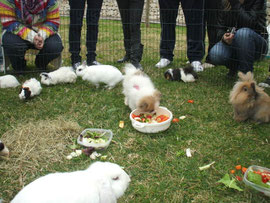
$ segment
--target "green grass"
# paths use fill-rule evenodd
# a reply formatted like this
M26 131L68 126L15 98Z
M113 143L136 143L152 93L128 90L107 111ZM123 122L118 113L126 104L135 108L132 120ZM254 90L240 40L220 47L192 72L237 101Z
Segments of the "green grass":
M131 183L125 194L118 202L222 202L269 202L270 199L246 187L241 181L238 185L245 190L241 192L226 188L217 182L226 173L236 165L240 164L247 167L251 165L258 165L270 168L270 147L269 140L270 124L256 124L250 121L240 123L234 122L232 108L228 101L229 93L233 86L235 81L226 78L227 69L223 67L208 69L199 74L199 79L196 83L169 82L163 77L164 69L157 69L153 66L159 59L159 40L160 30L159 25L151 25L149 29L142 25L142 41L145 46L142 64L146 73L150 76L156 86L162 93L161 105L172 111L174 117L187 116L187 118L177 123L173 123L167 131L155 134L144 134L136 131L131 125L129 118L130 109L124 105L121 83L112 90L98 89L79 78L75 84L68 84L49 87L44 86L41 95L25 102L18 99L19 88L0 90L0 122L0 136L17 125L30 122L34 120L56 119L60 117L75 121L83 128L98 128L111 129L114 134L113 142L106 151L101 153L108 155L108 161L114 162L124 167L131 177ZM97 60L105 64L113 64L122 70L122 66L114 62L124 54L121 25L118 21L108 21L102 20L100 26L100 35L97 50ZM49 165L45 171L39 170L25 178L24 185L49 172L60 171L72 171L86 168L92 161L83 155L81 158ZM184 27L177 27L178 36L174 62L171 67L176 68L184 64L186 60L185 47L186 43L184 35L185 31ZM19 177L14 175L18 183L13 189L5 189L11 187L1 167L5 162L0 160L0 197L9 201L19 190ZM254 73L257 81L263 80L267 75L267 67L269 62L265 61L256 64ZM65 65L70 64L68 49L68 25L61 25L61 35L65 43L64 60ZM39 78L38 73L31 73L17 77L20 82L32 77ZM197 168L213 161L217 162L209 169L202 172ZM184 151L187 147L197 151L191 158L186 158ZM122 130L118 126L120 120L125 121L125 126ZM194 99L194 104L187 103L188 99ZM46 167L40 162L40 169ZM265 90L269 94L270 90Z

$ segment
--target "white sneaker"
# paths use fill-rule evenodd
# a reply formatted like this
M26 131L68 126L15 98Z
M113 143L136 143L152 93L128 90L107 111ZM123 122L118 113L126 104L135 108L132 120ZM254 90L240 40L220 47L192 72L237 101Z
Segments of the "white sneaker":
M204 69L200 61L194 61L190 64L193 66L195 72L202 72Z
M204 69L208 68L212 68L216 66L215 65L208 63L203 63L202 65Z
M165 58L161 58L159 62L154 66L158 68L163 68L167 66L171 63L171 61Z

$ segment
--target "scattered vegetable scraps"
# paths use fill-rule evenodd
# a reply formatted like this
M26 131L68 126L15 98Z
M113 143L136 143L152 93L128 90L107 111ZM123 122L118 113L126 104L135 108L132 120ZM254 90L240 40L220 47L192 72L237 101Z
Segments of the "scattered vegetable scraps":
M227 187L235 189L239 191L244 191L238 186L237 185L236 180L233 178L231 179L228 173L226 174L225 174L223 178L218 181L220 183L222 183Z
M200 167L199 166L199 170L204 170L210 168L210 166L214 164L215 162L215 161L207 165Z
M119 127L122 128L124 128L124 121L120 121L119 123Z
M180 122L179 121L179 119L177 118L175 118L171 121L174 123Z

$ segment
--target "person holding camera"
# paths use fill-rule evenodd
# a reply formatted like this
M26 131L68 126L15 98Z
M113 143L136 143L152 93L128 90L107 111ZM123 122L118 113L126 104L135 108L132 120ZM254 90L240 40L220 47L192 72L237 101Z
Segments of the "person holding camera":
M220 40L210 51L209 56L212 63L216 65L225 65L229 69L228 76L231 77L235 76L238 71L245 73L250 71L253 72L253 65L255 61L261 59L267 52L268 44L267 46L268 36L266 28L266 4L265 0L223 0L222 2L224 10L218 14L218 28L217 35Z

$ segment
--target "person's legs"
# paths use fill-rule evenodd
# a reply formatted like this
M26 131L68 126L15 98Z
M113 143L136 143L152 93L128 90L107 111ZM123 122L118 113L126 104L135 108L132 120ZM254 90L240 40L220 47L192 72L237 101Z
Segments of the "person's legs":
M130 60L131 46L130 22L129 23L130 18L130 14L129 7L130 2L127 0L117 0L117 2L120 13L122 24L124 39L124 45L126 54L125 54L124 58L118 60L119 64L120 63L126 62Z
M232 47L223 43L224 42L218 42L217 44L213 46L209 53L209 57L211 61L214 65L223 65L230 69L230 72L237 72L237 68L238 62L235 60L234 55L234 51Z
M187 56L190 62L196 61L200 61L202 60L204 56L203 29L203 21L204 11L203 13L204 5L204 1L190 0L181 0L181 4L183 9L187 30Z
M48 64L54 59L60 56L61 53L63 49L62 41L59 35L58 34L54 34L45 40L43 48L39 51L39 53L36 57L35 63L38 69L43 70L45 70Z
M246 73L250 71L253 72L253 63L261 58L262 54L265 54L267 51L267 41L262 37L254 31L248 28L242 28L236 31L232 45L236 51L236 56L238 60L238 70L244 73Z
M205 5L204 20L205 26L204 24L204 29L208 28L207 29L207 33L209 43L208 48L208 54L213 46L219 41L217 37L217 25L218 13L221 6L221 0L205 0ZM208 55L206 58L206 62L210 62ZM204 31L204 36L206 32L206 31ZM204 38L205 40L205 37Z
M25 54L27 50L33 46L31 43L25 40L24 40L18 36L9 32L5 32L5 33L2 37L2 42L3 42L2 46L4 47L4 52L5 56L9 57L11 63L14 70L20 72L25 70L26 66Z
M103 0L87 0L87 15L86 19L87 23L87 34L86 39L87 55L87 64L90 65L96 60L96 46L98 38L98 26L100 15L102 4Z
M72 65L77 64L75 63L81 62L81 58L80 54L81 48L80 49L81 37L82 23L84 12L85 4L85 0L69 0L70 10L70 16L69 35L69 51L71 54L71 59Z
M144 0L129 0L129 14L130 20L129 18L130 26L131 52L130 59L131 63L137 68L142 68L140 64L140 62L142 58L143 50L143 46L141 43L141 28L140 30L142 14L143 12Z
M160 48L160 56L161 58L165 58L171 61L173 61L173 56L174 58L173 52L175 47L176 35L176 29L175 31L176 25L176 21L178 13L179 5L180 0L159 0L160 14L161 35Z

